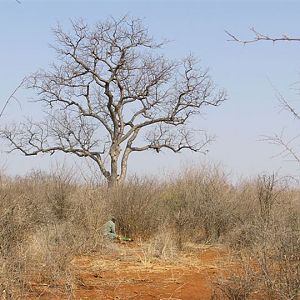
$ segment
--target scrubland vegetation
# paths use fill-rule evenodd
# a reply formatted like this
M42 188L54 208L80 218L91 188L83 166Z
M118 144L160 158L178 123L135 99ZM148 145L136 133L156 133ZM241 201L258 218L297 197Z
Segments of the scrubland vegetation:
M53 284L64 283L65 295L72 299L73 280L69 263L75 255L87 254L95 252L104 254L107 248L101 237L101 225L112 215L118 219L117 224L120 234L132 237L148 245L145 254L161 260L177 260L182 252L187 251L186 243L203 244L221 244L227 246L237 266L234 272L226 272L212 282L212 299L296 299L299 295L300 262L299 257L300 250L299 233L300 191L283 180L273 175L262 176L233 185L224 173L217 168L204 168L200 170L188 170L164 181L146 178L134 177L117 186L108 189L105 184L91 185L77 183L69 173L44 174L36 172L25 177L12 179L2 176L0 183L0 257L1 295L2 299L24 299L31 287L32 280Z

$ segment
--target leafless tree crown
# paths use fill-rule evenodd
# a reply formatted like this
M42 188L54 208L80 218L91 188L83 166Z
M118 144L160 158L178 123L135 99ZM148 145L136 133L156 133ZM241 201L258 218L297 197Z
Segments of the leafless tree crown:
M159 49L165 44L155 42L139 19L132 19L126 16L118 20L110 19L91 27L82 20L72 22L72 32L66 32L59 25L53 30L57 43L53 46L58 56L57 62L53 64L50 71L41 70L30 76L27 86L37 92L38 98L44 105L47 118L41 122L28 121L2 130L2 135L10 142L11 150L18 150L27 155L36 155L40 153L52 153L59 151L93 159L108 182L113 183L123 180L126 175L128 159L131 153L152 149L158 152L164 148L177 152L186 149L194 151L202 151L204 146L211 140L206 136L202 142L196 143L193 136L193 131L187 126L189 118L198 114L207 106L218 106L226 97L225 92L217 90L209 75L207 70L201 69L197 60L192 55L178 61L166 59Z

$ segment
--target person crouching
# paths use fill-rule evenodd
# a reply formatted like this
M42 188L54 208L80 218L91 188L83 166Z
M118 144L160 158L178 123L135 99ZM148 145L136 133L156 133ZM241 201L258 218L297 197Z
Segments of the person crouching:
M104 237L110 240L114 240L119 238L119 237L116 233L116 219L113 217L103 225L103 233Z

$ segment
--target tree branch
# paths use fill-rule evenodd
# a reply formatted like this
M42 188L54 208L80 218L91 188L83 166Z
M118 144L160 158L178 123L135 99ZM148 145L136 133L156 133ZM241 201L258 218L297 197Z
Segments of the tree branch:
M20 126L8 127L0 131L1 136L8 140L12 151L17 150L28 156L43 153L53 154L58 151L92 159L99 167L100 171L111 184L125 179L129 155L136 151L168 149L176 153L186 149L205 153L204 147L212 140L207 136L199 142L192 129L187 127L188 121L194 116L201 114L205 108L219 106L227 97L225 91L217 89L207 70L200 67L199 61L191 55L181 60L170 60L160 50L166 41L158 42L154 41L140 20L126 17L118 19L109 19L89 27L83 20L73 21L71 32L66 32L58 25L53 31L56 38L54 48L57 54L57 62L47 71L42 70L30 76L27 87L35 91L37 96L36 101L44 107L46 114L45 119L39 122L28 120ZM142 140L145 144L138 146Z
M272 144L280 146L282 149L282 151L275 156L282 156L285 158L290 157L295 161L298 163L300 163L300 157L296 152L293 147L292 144L295 140L299 139L300 135L298 135L288 140L287 139L283 137L283 132L279 135L275 134L274 136L267 136L263 137L262 141L266 141Z
M230 38L230 39L226 41L237 42L244 44L254 43L260 41L270 41L274 43L279 41L283 41L300 42L300 37L291 37L285 34L283 34L279 37L272 37L266 34L259 32L253 27L249 29L254 35L253 39L245 40L239 38L235 35L225 30L225 32Z
M1 118L5 110L9 103L12 99L16 99L15 96L16 92L22 87L26 80L26 77L24 77L19 84L15 89L13 92L8 98L4 104L4 105L0 113L0 118Z

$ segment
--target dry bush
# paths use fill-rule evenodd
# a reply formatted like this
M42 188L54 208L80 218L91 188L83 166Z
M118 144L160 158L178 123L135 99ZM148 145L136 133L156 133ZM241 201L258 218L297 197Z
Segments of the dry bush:
M287 227L282 224L272 230L270 230L264 234L265 240L263 241L253 249L252 256L258 261L258 268L260 276L259 279L262 284L262 289L267 299L280 299L284 300L289 299L294 300L298 299L300 290L300 261L299 257L300 249L300 243L299 232L292 231Z
M299 256L300 250L299 229L300 219L299 208L295 203L295 198L299 197L299 192L295 195L296 192L291 190L273 175L268 176L260 176L252 185L248 185L247 194L243 189L243 195L249 195L243 199L247 204L248 215L245 214L242 207L239 206L240 214L236 211L236 216L245 216L242 220L237 218L237 228L239 225L243 228L233 230L226 238L233 248L243 253L248 259L240 261L240 264L245 267L251 261L255 263L255 268L249 268L250 272L250 277L243 274L237 274L224 280L218 287L228 299L240 299L235 296L228 297L229 290L236 291L238 285L238 293L242 293L244 288L245 299L255 299L254 295L258 293L266 299L280 299L285 300L290 299L294 300L299 298L300 276L300 263ZM257 288L250 293L248 288L249 278L251 278L252 285ZM250 201L254 204L250 206ZM247 286L242 286L244 282Z
M177 237L177 244L179 249L182 249L185 242L190 241L216 241L231 228L232 224L231 211L231 198L232 188L227 182L226 176L216 168L206 169L201 171L195 170L189 170L176 179L166 184L164 188L163 200L168 217L168 223L172 226Z
M245 182L236 187L233 195L232 218L234 225L224 238L222 242L227 242L232 248L238 250L250 248L266 239L262 235L266 233L268 229L272 229L275 224L277 212L287 205L287 192L286 187L282 185L280 181L273 175L268 176L264 175L258 177L256 180Z
M239 263L240 270L231 272L226 276L212 282L213 288L213 293L212 300L218 300L225 299L232 300L255 299L278 300L297 300L299 297L300 278L299 257L295 258L296 251L290 258L284 249L276 248L281 242L276 245L271 246L269 243L268 247L262 245L241 259L235 258L235 261ZM297 236L297 240L291 241L286 245L286 249L298 245L299 249L299 239Z
M160 185L153 180L145 178L144 180L136 177L132 177L126 182L111 189L106 189L105 199L110 215L112 215L116 218L119 231L122 235L133 237L141 237L148 238L156 232L164 221L164 214L160 199Z
M17 299L22 297L30 287L30 279L28 274L35 275L34 281L43 281L46 285L57 281L65 285L65 290L70 294L70 272L68 268L70 260L77 254L103 250L101 227L105 219L105 205L98 190L88 187L75 185L70 174L47 175L35 172L25 177L1 182L0 197L0 259L2 266L0 283L2 291L5 290L3 297Z
M242 299L260 292L268 299L296 299L299 292L299 223L300 209L299 198L300 192L284 185L273 176L266 176L234 186L230 184L223 172L216 168L204 168L200 170L189 170L168 181L160 182L145 178L131 178L123 184L109 189L103 185L97 186L78 184L70 172L60 171L53 174L32 173L25 177L12 179L0 176L0 292L8 299L22 299L30 289L30 282L34 280L48 284L59 282L65 286L65 293L71 297L72 293L72 272L70 262L74 256L95 251L99 252L107 250L102 238L102 226L112 214L117 218L117 230L124 235L143 239L143 261L148 264L154 257L160 259L175 259L179 250L183 249L187 242L208 243L220 242L228 244L238 253L242 253L255 263L255 269L248 268L246 272L240 272L215 284L220 297L220 293L235 295L228 299ZM249 283L256 287L252 291Z
M28 270L27 265L27 260L26 253L22 247L14 248L15 252L15 255L8 255L5 257L1 257L0 262L1 268L0 273L1 271L0 280L0 299L24 299L25 292L28 288L27 283L30 270Z
M174 231L169 228L163 226L162 230L147 242L142 244L143 256L144 260L150 260L150 262L152 258L156 258L161 259L166 261L171 260L173 261L177 256L178 254L178 247L176 239L176 234L174 234Z
M199 204L200 216L200 220L204 227L206 240L214 242L219 240L219 238L226 234L234 225L232 217L232 212L234 205L232 201L234 190L232 186L228 182L225 174L218 169L213 169L203 178L201 184L198 183L198 192L197 190Z
M238 300L255 299L253 294L255 294L257 282L256 272L247 264L243 264L243 268L240 272L231 274L225 278L220 278L214 281L213 282L213 293L210 300Z
M164 200L166 208L166 211L168 211L167 220L171 227L174 228L173 233L176 238L176 243L178 248L181 249L183 248L183 243L187 241L195 235L194 231L195 227L194 221L198 214L198 207L195 202L194 198L190 197L190 192L186 187L183 187L181 183L178 183L173 186L171 185L167 190L167 195Z

